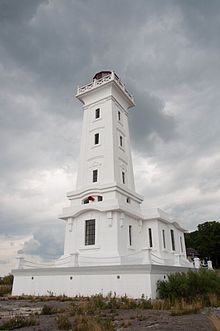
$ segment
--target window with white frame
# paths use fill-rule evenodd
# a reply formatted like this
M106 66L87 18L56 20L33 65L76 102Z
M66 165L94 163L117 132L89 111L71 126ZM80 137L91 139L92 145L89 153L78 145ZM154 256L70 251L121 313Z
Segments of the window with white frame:
M149 242L149 247L152 248L153 246L152 233L152 229L150 228L148 228L148 232Z
M171 246L173 251L175 251L175 243L174 230L172 229L170 230L171 238Z
M181 252L185 251L183 249L183 239L181 235L180 237L180 244Z
M85 223L85 243L86 247L88 245L95 245L95 219L89 219L91 220L86 220Z
M101 118L100 117L100 108L96 108L98 109L95 109L95 119Z
M128 232L129 237L129 246L132 246L132 225L129 225L129 229L128 227L129 233Z
M93 175L92 180L93 182L97 182L98 180L98 169L94 169L96 170L93 170Z
M94 136L94 143L95 145L99 144L99 140L100 136L99 133L96 133Z
M120 147L123 147L123 138L120 134L119 141Z
M121 113L122 112L118 111L118 121L122 120L121 119Z
M165 250L166 248L166 240L165 231L163 228L162 233L163 247Z
M123 170L121 174L122 174L122 183L125 184L125 172Z

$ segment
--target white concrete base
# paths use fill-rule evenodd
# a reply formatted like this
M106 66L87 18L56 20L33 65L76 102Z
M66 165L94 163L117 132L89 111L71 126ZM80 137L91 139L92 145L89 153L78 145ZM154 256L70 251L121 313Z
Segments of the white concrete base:
M139 298L143 295L149 298L156 298L157 281L166 279L167 274L175 272L185 272L192 268L149 264L147 265L137 265L116 265L112 266L80 267L51 268L31 269L21 269L13 270L14 280L12 295L59 295L74 296L78 295L85 296L90 296L100 293L107 296L110 292L118 296L122 296L126 295L133 298Z

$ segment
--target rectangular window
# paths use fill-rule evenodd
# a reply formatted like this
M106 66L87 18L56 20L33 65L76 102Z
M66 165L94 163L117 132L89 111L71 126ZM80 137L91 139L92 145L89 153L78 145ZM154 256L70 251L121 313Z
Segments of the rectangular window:
M166 247L166 240L165 235L165 231L163 228L162 232L163 246L164 250Z
M97 170L93 170L93 182L97 182L98 180L98 170L96 169Z
M123 147L123 138L124 137L120 136L120 146Z
M95 145L99 144L99 133L96 133L94 136L94 143Z
M122 120L121 119L121 113L122 112L118 111L118 121Z
M96 120L98 118L100 118L100 108L97 108L95 111L95 116Z
M90 219L92 220L86 220L85 223L85 245L95 245L95 219Z
M183 252L183 240L181 236L180 238L180 242L181 252Z
M133 226L129 225L129 246L132 246L132 227Z
M125 173L126 172L122 171L122 183L125 184Z
M172 250L175 251L175 244L174 231L172 230L170 230L171 236L171 240Z
M102 196L98 196L98 202L102 201L103 199L103 197Z
M152 236L152 229L150 228L148 229L149 241L149 246L150 248L153 247Z

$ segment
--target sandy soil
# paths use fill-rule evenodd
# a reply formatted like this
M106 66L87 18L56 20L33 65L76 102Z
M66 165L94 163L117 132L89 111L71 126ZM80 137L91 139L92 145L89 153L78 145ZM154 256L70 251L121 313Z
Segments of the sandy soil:
M100 316L108 317L113 320L117 331L121 330L130 331L160 330L167 331L175 331L179 330L184 331L214 331L215 329L209 318L210 313L220 318L220 308L210 310L205 310L199 314L195 314L182 316L171 316L169 311L141 310L143 309L118 310L113 312L107 311L101 311ZM48 302L25 300L16 300L0 298L0 325L6 320L16 315L30 316L29 315L33 314L38 323L38 325L30 327L20 328L19 330L29 331L33 330L38 331L58 331L56 320L57 313L50 315L39 315L44 305L54 307L60 311L59 314L66 312L70 306L70 302L68 301L63 302L52 300Z

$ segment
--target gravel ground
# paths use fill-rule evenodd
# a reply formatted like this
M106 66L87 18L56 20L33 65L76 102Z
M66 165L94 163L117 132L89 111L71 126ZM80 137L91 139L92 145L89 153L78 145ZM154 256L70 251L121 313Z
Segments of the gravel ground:
M114 322L117 331L121 330L128 331L143 331L148 330L175 331L179 330L184 331L212 331L216 330L209 318L211 313L220 318L220 308L215 308L210 311L208 309L198 314L179 316L171 316L169 311L161 311L136 309L124 310L120 309L114 312L106 311L101 311L100 316L111 318ZM18 330L31 331L58 331L56 320L56 316L67 311L70 306L70 302L68 301L63 302L55 300L45 301L19 300L0 298L0 326L5 321L14 316L18 315L27 316L34 315L34 317L39 324L35 326L21 328ZM59 310L59 313L48 315L39 315L45 303L48 306L54 307ZM69 318L73 321L73 317Z

